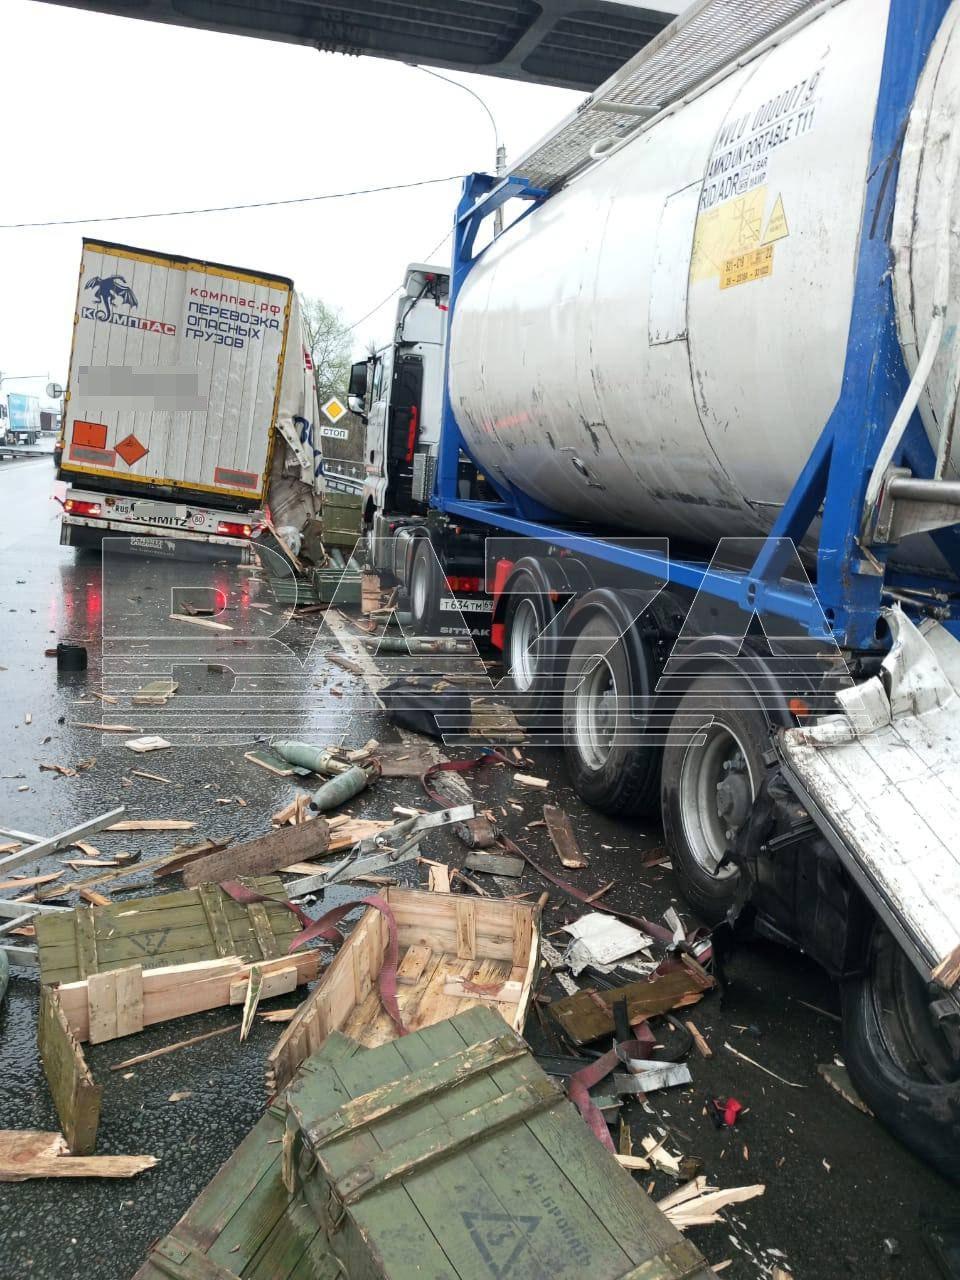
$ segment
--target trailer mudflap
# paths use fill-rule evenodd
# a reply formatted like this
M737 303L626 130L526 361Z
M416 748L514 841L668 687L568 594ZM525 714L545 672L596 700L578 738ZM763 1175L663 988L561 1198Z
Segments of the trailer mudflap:
M878 676L837 695L843 713L780 734L779 748L788 780L875 909L926 979L938 981L960 999L956 980L960 945L960 643L942 625L928 620L918 627L899 608L884 611L894 642Z

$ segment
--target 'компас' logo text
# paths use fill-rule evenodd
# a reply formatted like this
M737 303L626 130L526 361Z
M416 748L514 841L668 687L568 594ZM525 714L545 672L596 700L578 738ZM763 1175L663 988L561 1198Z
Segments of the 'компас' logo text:
M81 307L81 318L172 336L176 335L176 325L161 321L155 320L116 311L115 307L122 306L132 310L139 306L136 296L123 276L116 275L103 278L95 276L86 281L85 290L93 290L96 305Z

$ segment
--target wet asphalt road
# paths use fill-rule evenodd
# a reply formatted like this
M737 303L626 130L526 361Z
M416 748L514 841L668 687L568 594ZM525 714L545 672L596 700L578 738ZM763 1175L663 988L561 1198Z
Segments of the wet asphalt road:
M293 656L284 660L265 650L267 632L278 625L280 611L252 585L232 592L225 618L233 631L203 634L171 656L169 636L155 626L170 608L171 575L131 558L111 565L105 585L99 558L59 547L52 465L45 460L0 464L0 734L0 823L48 835L122 803L133 818L189 818L198 836L248 838L269 830L269 816L297 791L242 759L256 733L281 732L323 742L343 736L349 746L397 735L371 703L361 680L332 667L322 653L336 644L317 621L294 621L281 633ZM777 1264L801 1280L871 1277L917 1280L938 1274L920 1242L923 1217L945 1220L960 1215L957 1193L820 1081L815 1068L840 1052L836 991L809 962L770 945L746 945L731 959L725 1001L712 994L692 1014L715 1056L689 1059L695 1086L656 1095L630 1113L635 1140L665 1126L676 1153L700 1157L714 1185L767 1184L764 1197L727 1211L725 1224L691 1233L712 1263L733 1259L724 1274L733 1280L769 1276ZM0 1280L24 1276L129 1280L152 1241L170 1228L261 1114L265 1099L261 1065L278 1029L260 1021L244 1046L230 1035L121 1073L108 1070L120 1060L237 1020L236 1010L220 1010L147 1029L137 1036L86 1049L90 1069L104 1089L98 1153L147 1153L161 1158L156 1168L132 1181L36 1181L0 1186ZM591 865L572 877L588 892L614 879L607 901L656 919L677 898L672 874L658 867L637 875L631 865L660 845L657 827L608 821L584 808L569 788L560 755L534 751L532 771L550 779L549 792L531 794L498 770L472 787L478 801L507 808L504 826L536 858L552 860L542 829L524 830L544 799L567 808ZM0 1016L0 1128L57 1128L36 1050L37 977L16 969ZM74 722L111 719L175 738L173 749L136 758L123 747L124 737L74 727ZM173 713L130 707L125 695L166 665L183 677ZM385 781L349 806L355 815L388 816L392 805L424 802L416 780ZM59 679L44 649L63 637L87 641L91 662L86 676ZM169 851L177 836L112 834L89 837L106 855L125 848L151 859ZM733 1094L749 1109L736 1129L717 1132L702 1112L705 1098ZM105 889L116 902L159 890L148 870ZM426 856L461 862L465 851L440 834L423 843ZM554 891L544 921L548 932L580 913ZM39 770L40 763L76 764L93 756L97 763L72 779ZM801 1088L790 1088L729 1054L725 1041ZM104 707L91 695L103 688L119 691L120 703ZM130 777L132 767L162 774L168 784ZM237 672L237 693L225 694L223 667ZM60 869L60 854L22 873ZM652 1178L656 1196L672 1189L668 1176ZM525 875L518 891L544 889L534 875ZM281 997L263 1007L288 1007L292 998ZM169 1095L185 1089L191 1096L174 1104ZM541 1034L533 1019L529 1039L540 1044Z

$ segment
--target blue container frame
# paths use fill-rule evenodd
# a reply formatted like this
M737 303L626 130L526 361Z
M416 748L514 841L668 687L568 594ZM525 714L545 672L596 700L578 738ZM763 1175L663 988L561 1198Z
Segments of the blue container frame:
M704 591L747 610L793 620L810 636L830 638L843 648L858 650L878 647L877 628L884 589L929 588L957 591L960 578L960 530L953 527L933 536L954 577L938 578L906 574L887 564L889 548L876 547L865 557L858 543L868 479L884 439L910 382L897 337L889 239L903 137L917 85L951 0L891 0L884 58L876 112L843 383L839 400L751 570L744 573L715 572L706 563L673 559L655 551L630 548L578 530L562 513L549 509L517 489L495 482L499 502L478 502L458 497L460 455L471 456L450 403L448 343L441 436L432 506L457 519L468 519L502 532L562 542L564 547L677 586ZM481 223L511 198L527 201L526 217L551 195L521 177L467 176L456 213L450 292L450 325L465 278L484 250L474 252ZM782 577L818 513L821 521L814 592ZM919 476L932 476L935 457L916 413L895 462Z

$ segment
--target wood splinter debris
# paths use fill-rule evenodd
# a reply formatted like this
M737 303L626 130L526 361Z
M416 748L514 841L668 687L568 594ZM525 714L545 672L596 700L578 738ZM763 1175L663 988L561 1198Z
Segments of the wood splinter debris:
M88 1177L128 1178L158 1164L157 1158L150 1156L71 1156L66 1153L66 1144L61 1134L30 1130L0 1130L0 1182L17 1182L35 1178Z
M568 815L564 810L555 806L543 805L543 817L548 833L562 865L569 869L584 869L588 864L580 849Z
M159 1049L141 1054L111 1066L110 1071L119 1071L168 1054L212 1038L236 1032L240 1024L234 1023L229 1026L198 1035L170 1044Z
M709 1058L713 1056L713 1052L708 1042L693 1022L688 1020L684 1023L691 1036L698 1051L703 1058Z
M805 1085L790 1081L779 1075L736 1049L728 1042L724 1042L724 1046L731 1054L740 1059L757 1068L769 1076L777 1080L781 1083L789 1087L796 1088L806 1088Z

